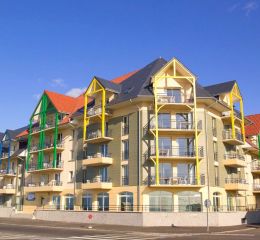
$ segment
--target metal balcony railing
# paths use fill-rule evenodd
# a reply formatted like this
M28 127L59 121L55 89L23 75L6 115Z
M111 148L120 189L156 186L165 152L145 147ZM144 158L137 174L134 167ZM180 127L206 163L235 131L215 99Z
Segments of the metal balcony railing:
M90 139L98 138L102 137L101 130L93 130L95 131L91 131L87 133L87 138ZM112 133L112 132L111 130L107 130L106 132L105 130L105 137L111 137Z
M53 180L49 182L44 181L38 182L27 182L25 185L25 186L30 187L37 187L52 186L61 186L64 184L61 181Z
M255 171L259 171L260 169L260 161L258 160L256 160L252 162L251 165L251 170Z
M228 184L247 184L247 183L246 179L238 178L225 178L225 183Z
M98 158L106 157L109 158L111 157L111 154L106 153L108 154L100 153L91 153L86 156L87 159Z
M1 158L8 158L9 157L9 153L7 152L2 152L2 154ZM15 151L11 150L10 152L10 156L12 156L13 155Z
M102 176L97 176L91 179L83 179L83 183L111 183L111 178L107 177L108 178L102 178Z
M194 130L195 128L194 122L188 121L181 121L171 120L159 119L158 122L158 128L165 129L183 130ZM197 124L197 129L201 130L202 128L202 122L200 119ZM155 122L153 119L150 123L150 129L155 129Z
M63 168L63 162L57 162L57 163L56 167L53 167L53 163L51 162L44 162L43 165L44 166L40 169L37 168L37 164L35 163L30 164L28 169L29 171L33 171L45 169L58 168Z
M7 169L1 169L0 172L1 175L10 174L16 175L14 174L16 174L16 170L10 169L9 168L9 172Z
M193 103L194 101L194 99L185 95L186 94L181 93L180 95L172 96L168 96L165 94L159 94L157 95L157 99L158 103L184 103L188 104L189 103Z
M240 111L235 109L234 110L234 116L240 119L242 119L242 115ZM231 115L231 111L227 111L229 112L224 112L223 115L223 117L230 117Z
M226 130L224 130L223 133L223 138L224 140L233 139L232 132L232 130L230 129ZM242 134L238 131L236 129L235 134L235 139L241 141L243 141Z
M245 161L245 157L242 155L235 153L226 153L225 155L224 153L224 157L225 161L227 159L237 159Z
M160 177L159 182L160 185L198 185L198 183L197 179L193 176L184 175L182 176L174 176L164 177ZM149 185L155 185L156 181L155 183L156 178L153 176L149 177L144 181L144 182L148 184Z
M168 148L166 147L164 148L159 148L159 156L162 157L195 157L196 155L196 150L194 147L190 148L171 147ZM204 151L202 146L198 148L198 153L199 157L203 157L204 155ZM155 149L156 150L155 146L152 146L150 150L150 155L155 157L156 153Z
M54 128L55 126L55 121L51 120L47 120L45 125L43 129L41 129L40 125L39 127L39 123L40 122L36 123L36 125L32 127L32 133L38 132L42 130L45 130L50 128ZM59 123L61 121L58 121L58 125Z
M1 184L0 189L15 189L15 188L14 184L10 184L12 183L8 184L2 185Z
M253 190L256 191L260 191L260 183L254 183L253 186Z
M99 105L97 106L96 106L88 108L87 113L88 116L93 116L102 114L102 107L103 106ZM105 113L111 114L109 113L111 112L107 109L105 109Z
M47 143L44 143L44 145L43 149L54 148L52 147L54 147L54 143L49 142L45 142ZM40 149L38 145L32 145L30 151L32 152L42 150L42 149ZM55 147L62 148L64 147L64 143L63 142L59 142L55 145L57 146Z

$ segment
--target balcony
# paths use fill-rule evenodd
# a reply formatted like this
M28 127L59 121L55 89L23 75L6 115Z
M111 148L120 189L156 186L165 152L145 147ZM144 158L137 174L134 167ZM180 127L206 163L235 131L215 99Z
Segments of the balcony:
M224 112L222 115L222 121L225 123L231 123L231 111L227 111L229 112ZM234 110L234 118L235 122L240 122L241 124L242 120L242 115L240 111L236 110Z
M87 158L82 161L82 165L85 166L96 166L109 165L113 164L113 159L109 154L103 155L102 153L98 153L93 155L88 155Z
M26 192L61 192L63 191L62 182L54 180L53 180L48 183L49 182L40 182L34 183L36 182L30 182L25 185L24 190Z
M159 159L164 160L188 160L186 161L193 160L191 161L196 160L196 149L194 148L187 148L173 147L171 148L159 148ZM153 146L151 147L150 156L151 158L155 158L156 156L155 146ZM204 152L203 147L199 147L198 155L199 159L203 158L204 154Z
M101 120L102 110L102 106L100 105L92 107L91 107L87 109L87 117L93 121L99 121ZM111 112L107 109L105 109L105 116L111 116Z
M194 122L184 121L164 120L159 120L158 123L158 131L160 135L167 135L171 134L180 135L194 135L195 133L195 126ZM149 129L151 133L155 133L156 128L155 124L155 120L150 123ZM199 121L197 124L197 129L199 133L202 129L202 121Z
M223 160L224 166L239 168L240 167L246 167L245 157L241 155L234 153L226 153L228 154L224 154L224 162Z
M6 169L1 169L0 172L0 177L10 177L11 178L16 177L16 171L15 171L11 169L9 171Z
M63 171L63 162L57 162L57 166L55 167L53 167L53 163L51 162L49 163L45 162L43 163L43 167L42 169L38 169L38 168L36 163L32 163L30 164L28 169L28 173L41 173L54 172L58 172Z
M2 152L1 160L2 159L8 159L9 157L9 153L7 152ZM12 149L10 152L10 156L11 156L15 153L14 152Z
M0 188L0 194L8 195L12 195L15 194L15 186L12 184L7 184L1 187Z
M110 179L102 179L101 176L98 176L94 177L94 178L90 180L86 180L86 182L82 183L81 189L82 188L84 190L101 189L108 190L112 189L112 183Z
M230 129L228 130L224 130L223 133L223 142L226 143L233 145L243 145L244 143L243 138L241 133L236 130L235 133L235 138L232 137L232 130Z
M202 187L202 185L198 183L197 179L195 177L191 176L177 176L160 178L159 181L159 185L156 185L156 181L154 176L152 176L145 181L145 185L147 183L149 187L170 188L198 188Z
M248 185L246 181L246 179L236 178L226 178L225 181L225 190L234 191L244 191L248 189Z
M253 193L260 193L260 183L254 183L253 186Z
M53 152L54 148L54 143L50 143L46 142L44 145L43 149L40 149L38 145L35 145L31 146L30 153L32 154L36 154L41 151L48 152ZM57 152L62 152L64 149L64 144L62 142L58 142L60 143L57 143L56 148Z
M54 129L55 127L55 121L51 120L47 120L46 124L45 124L44 128L41 129L39 125L39 122L33 124L35 125L32 127L32 135L36 135L43 131L47 131L46 132ZM58 123L59 125L59 120Z
M174 107L174 109L179 110L190 110L194 105L194 100L193 98L189 98L184 94L182 93L178 96L168 96L164 94L158 94L157 97L157 105L160 106L164 105L164 108L170 107L170 108Z
M251 167L251 172L255 174L260 174L260 161L258 160L256 160L252 162Z
M96 130L94 131L88 132L87 135L87 140L86 138L85 143L91 143L91 144L107 142L113 140L113 138L109 136L111 136L111 131L107 131L106 130L105 135L106 136L102 137L101 130Z

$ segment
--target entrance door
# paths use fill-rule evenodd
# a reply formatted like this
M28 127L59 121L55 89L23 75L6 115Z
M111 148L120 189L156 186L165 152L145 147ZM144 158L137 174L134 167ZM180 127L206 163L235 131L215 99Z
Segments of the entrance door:
M52 198L53 205L55 209L60 210L60 196L56 195L55 194Z

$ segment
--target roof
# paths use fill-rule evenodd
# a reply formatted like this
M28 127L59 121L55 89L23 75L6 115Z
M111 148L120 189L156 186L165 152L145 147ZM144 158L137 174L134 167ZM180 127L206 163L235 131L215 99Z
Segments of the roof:
M1 141L5 134L1 132L0 133L0 141Z
M125 80L127 79L138 71L140 70L136 70L131 72L130 72L120 76L111 80L111 82L119 84Z
M94 78L98 80L98 81L105 89L116 93L120 93L121 89L121 86L108 80L106 80L102 78L95 76Z
M22 127L14 130L7 129L5 133L5 135L7 134L11 139L11 140L15 139L17 135L24 131L28 128L28 126L24 126L26 127Z
M196 96L199 98L214 98L207 90L198 83L196 83Z
M252 115L249 115L245 117L248 118L252 123L252 124L245 126L246 137L247 136L257 135L260 134L260 114L256 114Z
M236 82L235 80L231 80L233 81L229 81L217 84L211 85L204 87L211 95L216 96L220 94L230 92L233 88Z
M144 67L138 71L137 71L122 81L121 81L120 85L121 87L121 91L117 97L109 104L114 104L125 101L135 98L139 96L145 96L152 95L152 92L150 87L151 81L151 77L157 72L164 66L165 66L167 62L166 60L162 58L158 58Z

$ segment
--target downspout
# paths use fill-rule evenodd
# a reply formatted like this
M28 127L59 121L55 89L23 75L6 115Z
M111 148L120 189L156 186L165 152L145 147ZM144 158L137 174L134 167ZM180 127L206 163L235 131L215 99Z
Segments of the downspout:
M137 168L137 210L139 213L140 209L140 193L141 179L140 181L141 173L141 167L140 169L141 161L141 156L140 158L141 150L141 133L140 129L141 123L140 111L140 107L139 106L135 104L135 105L137 108L138 109L137 114L137 148L138 155L137 160L138 165ZM133 103L132 100L133 99L129 99L130 103Z
M260 132L258 135L258 157L260 161Z

